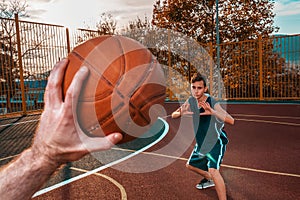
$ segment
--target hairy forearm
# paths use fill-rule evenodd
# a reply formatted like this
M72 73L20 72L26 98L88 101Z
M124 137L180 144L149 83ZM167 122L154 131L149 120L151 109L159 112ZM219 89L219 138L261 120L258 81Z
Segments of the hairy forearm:
M33 195L46 181L53 173L57 169L58 165L50 161L47 157L43 156L31 149L25 151L13 162L0 171L0 199L5 200L19 200L30 199Z

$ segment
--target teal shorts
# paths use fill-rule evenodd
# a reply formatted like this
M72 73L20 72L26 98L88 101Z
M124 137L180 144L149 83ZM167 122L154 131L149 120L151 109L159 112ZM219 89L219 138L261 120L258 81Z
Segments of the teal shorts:
M223 141L220 139L219 139L210 152L204 155L202 154L198 151L199 149L197 144L195 145L194 150L193 150L187 163L192 166L203 170L207 172L209 168L219 169L223 159L225 151L226 151L226 145L228 141Z

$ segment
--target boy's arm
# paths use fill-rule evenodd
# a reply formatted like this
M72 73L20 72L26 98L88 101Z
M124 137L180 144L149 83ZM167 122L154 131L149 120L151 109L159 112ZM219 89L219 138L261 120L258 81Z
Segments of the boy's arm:
M184 104L175 111L173 112L171 116L173 117L171 118L177 118L184 115L191 115L194 113L190 111L190 104L186 101Z
M216 116L219 119L225 122L226 123L233 125L234 123L234 118L227 112L222 108L220 104L216 104L213 110L213 111L212 115Z
M171 114L171 116L173 119L178 118L181 116L181 108L179 108Z
M214 108L211 108L210 104L207 102L200 102L199 104L205 111L206 112L199 114L202 115L212 115L216 117L220 120L226 122L224 123L228 123L232 125L234 124L234 118L223 109L219 103L215 104Z

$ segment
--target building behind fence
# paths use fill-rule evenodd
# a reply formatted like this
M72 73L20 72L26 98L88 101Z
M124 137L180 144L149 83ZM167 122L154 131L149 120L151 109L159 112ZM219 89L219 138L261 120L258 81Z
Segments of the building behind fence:
M193 45L187 40L182 39L170 42L172 38L169 31L164 30L164 34L158 31L149 30L146 34L143 30L143 35L131 32L122 34L133 38L144 44L151 50L163 67L167 81L167 100L185 100L189 94L189 80L192 73L199 70L206 75L209 83L210 92L215 95L227 100L270 100L274 101L295 100L300 100L300 35L261 37L257 40L220 44L220 61L216 62L216 47L211 44ZM13 113L25 114L34 111L43 110L43 98L45 86L50 72L57 61L67 56L73 47L89 39L101 35L98 31L79 29L73 32L62 26L18 20L17 15L15 20L0 18L0 115L4 116ZM178 53L178 49L184 46L183 50ZM158 40L165 41L159 44ZM223 77L220 82L219 76ZM200 57L198 52L202 52ZM215 63L220 63L219 67Z

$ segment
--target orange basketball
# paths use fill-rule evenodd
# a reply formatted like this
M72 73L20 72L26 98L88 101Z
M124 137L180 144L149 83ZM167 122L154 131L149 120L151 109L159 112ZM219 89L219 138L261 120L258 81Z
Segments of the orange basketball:
M163 72L159 64L149 50L138 42L132 39L121 36L102 36L89 40L78 46L68 55L69 61L65 74L63 85L64 96L75 74L82 65L89 67L90 73L82 88L77 108L77 114L78 122L82 130L89 136L100 136L107 135L113 132L120 132L124 135L122 142L126 142L138 137L145 133L163 112L162 104L164 103L166 87Z

